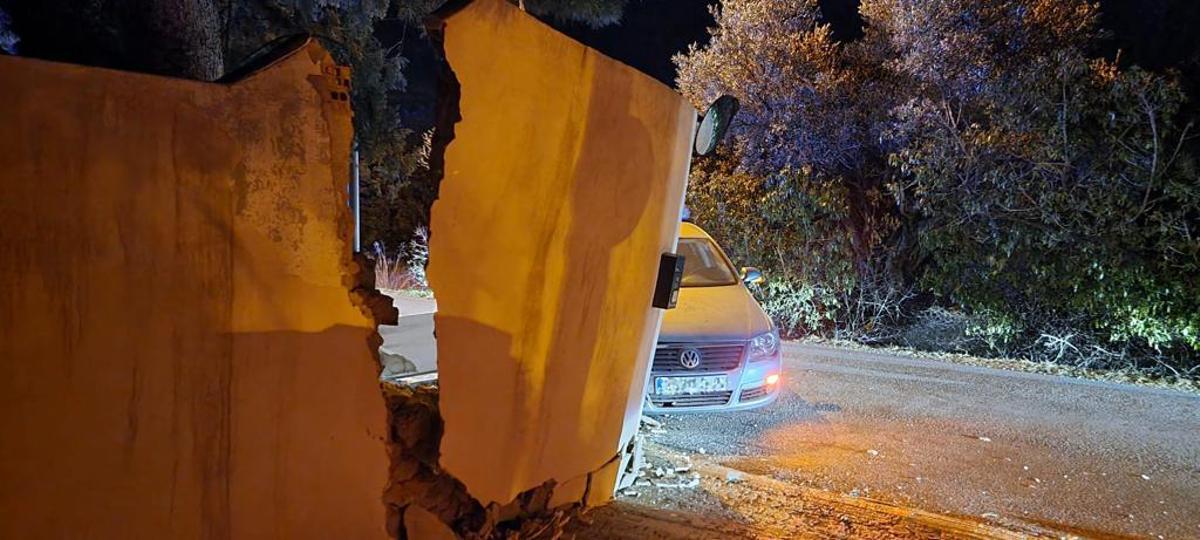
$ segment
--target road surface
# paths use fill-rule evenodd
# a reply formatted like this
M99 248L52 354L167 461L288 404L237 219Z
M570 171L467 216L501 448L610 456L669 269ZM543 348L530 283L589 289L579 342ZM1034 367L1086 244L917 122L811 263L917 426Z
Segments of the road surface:
M651 459L668 469L684 460L706 473L695 487L656 488L654 483L678 487L684 478L653 478L628 491L619 505L602 512L590 538L610 538L622 530L631 538L894 537L1005 537L991 529L1075 534L1090 537L1200 538L1200 396L1174 391L976 367L874 352L785 342L783 395L770 408L742 413L667 416L648 438ZM432 332L433 301L397 295L400 326L380 328L391 371L423 372L437 368ZM668 516L647 525L644 517Z
M995 524L1022 524L1090 537L1200 538L1200 397L1180 392L974 367L857 350L785 343L785 393L775 405L765 410L722 415L668 416L649 438L651 445L801 490L791 497L823 493ZM634 488L627 502L654 504L711 516L730 511L730 500L707 483L691 489ZM746 508L743 495L737 514L751 517L772 508ZM841 532L833 536L868 536Z
M436 302L431 299L418 297L395 291L386 291L393 299L393 304L399 312L398 325L379 325L378 330L383 340L380 350L380 358L383 365L383 379L393 379L436 371L436 344L433 334L433 316L437 308Z

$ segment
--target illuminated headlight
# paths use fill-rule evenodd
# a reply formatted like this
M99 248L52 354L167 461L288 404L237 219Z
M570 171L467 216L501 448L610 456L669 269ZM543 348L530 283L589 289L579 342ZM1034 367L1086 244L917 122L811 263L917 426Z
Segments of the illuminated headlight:
M751 351L750 356L751 360L760 359L764 359L773 355L778 351L779 345L779 338L776 329L771 331L754 337L750 342Z

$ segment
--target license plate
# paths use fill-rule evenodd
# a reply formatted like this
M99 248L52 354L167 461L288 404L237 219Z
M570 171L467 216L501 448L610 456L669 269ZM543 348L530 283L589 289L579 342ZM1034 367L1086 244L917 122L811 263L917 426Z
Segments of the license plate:
M655 395L670 395L693 394L725 391L727 387L726 375L714 375L712 376L678 377L659 377L655 379Z

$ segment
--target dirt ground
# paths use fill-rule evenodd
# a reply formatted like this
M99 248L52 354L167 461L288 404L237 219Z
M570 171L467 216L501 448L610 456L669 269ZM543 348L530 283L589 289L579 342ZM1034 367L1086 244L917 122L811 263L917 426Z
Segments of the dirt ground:
M579 539L710 539L861 538L865 539L952 538L1004 539L1013 538L1060 538L1064 533L1025 523L988 523L978 519L932 513L862 496L844 494L796 485L723 466L704 456L692 457L651 443L647 449L647 458L651 465L647 479L624 491L615 504L585 514L567 531Z

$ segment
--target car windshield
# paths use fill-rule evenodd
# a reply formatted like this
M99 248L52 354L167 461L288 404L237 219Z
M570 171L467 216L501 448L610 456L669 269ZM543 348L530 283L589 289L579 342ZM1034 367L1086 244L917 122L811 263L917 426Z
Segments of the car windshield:
M721 255L711 240L704 238L680 238L678 248L678 253L686 258L681 286L686 287L694 287L732 285L737 283L736 274Z

